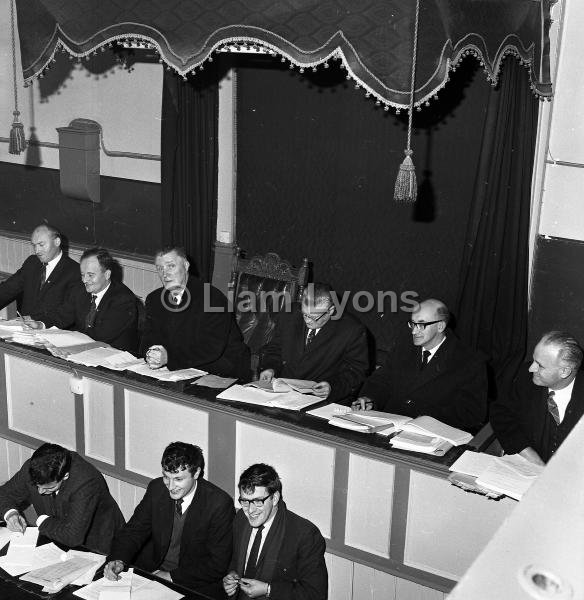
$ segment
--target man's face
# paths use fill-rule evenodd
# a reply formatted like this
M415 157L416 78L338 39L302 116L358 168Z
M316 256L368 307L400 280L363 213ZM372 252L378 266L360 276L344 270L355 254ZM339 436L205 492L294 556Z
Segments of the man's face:
M413 345L419 347L423 346L428 349L432 349L435 346L442 340L445 326L444 320L428 325L423 328L415 325L411 331ZM425 323L437 321L439 318L434 307L423 303L412 314L411 321L414 323Z
M81 261L80 268L81 278L87 292L94 294L101 292L110 282L111 273L110 269L104 270L95 256L90 256Z
M53 237L46 228L38 228L32 233L31 242L35 254L40 261L45 264L47 263L56 257L60 250L61 241L59 237Z
M200 468L197 469L193 475L188 469L183 468L175 472L171 472L162 470L163 481L169 491L170 496L174 501L184 497L193 489L200 474Z
M317 329L322 327L330 320L334 307L331 303L326 302L315 305L313 299L308 295L304 295L302 302L302 306L301 310L305 325L309 329Z
M532 374L534 384L540 386L555 389L560 384L570 375L571 369L563 364L559 356L559 348L552 344L547 344L541 341L536 346L533 353L533 361L528 369Z
M175 289L181 287L185 287L187 282L189 265L188 261L177 255L174 250L166 254L157 256L155 260L155 265L159 276L165 289Z
M66 473L62 480L58 481L55 481L43 484L37 484L37 490L40 495L49 495L58 491L59 491L64 481L69 478L69 473Z
M240 489L240 500L248 500L265 499L263 503L259 506L255 506L252 501L247 507L242 503L242 509L252 527L256 528L264 524L276 513L280 495L277 491L270 495L266 487L255 487L253 493L244 491Z

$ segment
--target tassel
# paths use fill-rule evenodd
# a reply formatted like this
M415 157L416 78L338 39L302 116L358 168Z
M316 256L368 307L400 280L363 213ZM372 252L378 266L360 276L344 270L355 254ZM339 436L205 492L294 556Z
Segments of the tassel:
M19 155L26 147L26 143L23 123L19 121L20 111L13 111L14 119L10 133L9 148L9 153Z
M395 185L394 196L394 202L415 203L417 196L417 185L415 167L411 157L412 153L412 150L405 150L406 157L401 164L398 173Z

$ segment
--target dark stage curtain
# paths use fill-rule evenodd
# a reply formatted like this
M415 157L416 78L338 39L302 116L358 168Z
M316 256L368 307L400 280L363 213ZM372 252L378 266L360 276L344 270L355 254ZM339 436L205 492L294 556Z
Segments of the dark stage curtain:
M213 249L216 233L217 195L218 115L218 81L216 69L210 68L185 82L172 72L165 72L163 87L161 142L161 171L162 237L163 243L183 246L191 259L191 271L199 275L204 281L211 281L213 265Z
M528 245L530 210L530 193L539 104L526 86L526 72L516 61L507 59L503 67L500 87L491 91L483 125L483 138L461 269L457 332L465 341L489 356L499 391L514 376L524 357L526 349L528 312Z

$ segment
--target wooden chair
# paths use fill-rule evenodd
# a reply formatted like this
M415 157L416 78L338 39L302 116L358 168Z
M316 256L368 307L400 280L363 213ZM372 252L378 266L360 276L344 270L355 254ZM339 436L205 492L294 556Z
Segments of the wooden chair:
M284 304L299 301L308 280L309 268L308 259L304 258L300 267L296 268L273 251L264 255L257 255L249 259L242 257L240 249L236 248L234 255L232 274L228 291L229 300L233 303L236 319L244 338L251 351L251 366L253 377L257 377L260 349L272 339L277 312L286 308Z

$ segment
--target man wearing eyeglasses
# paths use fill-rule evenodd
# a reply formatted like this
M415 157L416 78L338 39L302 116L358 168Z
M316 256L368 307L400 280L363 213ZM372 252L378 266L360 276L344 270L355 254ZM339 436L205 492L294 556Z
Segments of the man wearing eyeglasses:
M486 361L483 356L467 347L448 329L449 311L444 303L435 299L429 299L420 303L414 311L408 324L411 335L411 343L406 348L399 344L389 354L385 363L368 378L362 389L360 398L353 404L353 408L375 408L382 411L414 417L428 415L449 425L471 432L477 432L486 420L487 402L487 384Z
M330 286L322 283L309 284L302 297L301 310L280 313L272 341L263 348L260 354L260 381L271 381L273 376L316 381L312 394L333 402L350 401L365 378L369 365L365 327L350 314L337 315L332 300Z
M55 444L46 443L40 446L16 474L0 488L0 513L11 531L25 532L27 525L25 518L19 511L19 507L32 505L38 516L36 522L40 535L70 548L81 546L102 553L108 552L115 532L124 524L123 515L110 493L104 478L96 468L77 454Z
M201 449L197 446L182 442L173 442L165 449L161 460L162 476L151 481L142 500L137 507L127 525L116 534L103 574L109 579L117 580L121 572L132 563L163 578L214 597L222 596L221 579L229 565L232 549L233 500L228 494L213 484L203 479L205 463Z
M324 558L326 544L317 527L309 521L288 510L282 496L282 483L275 469L268 465L259 463L249 467L241 474L238 485L241 509L236 516L234 524L234 550L228 574L223 579L223 588L228 596L241 600L246 597L279 600L327 600L328 576Z

